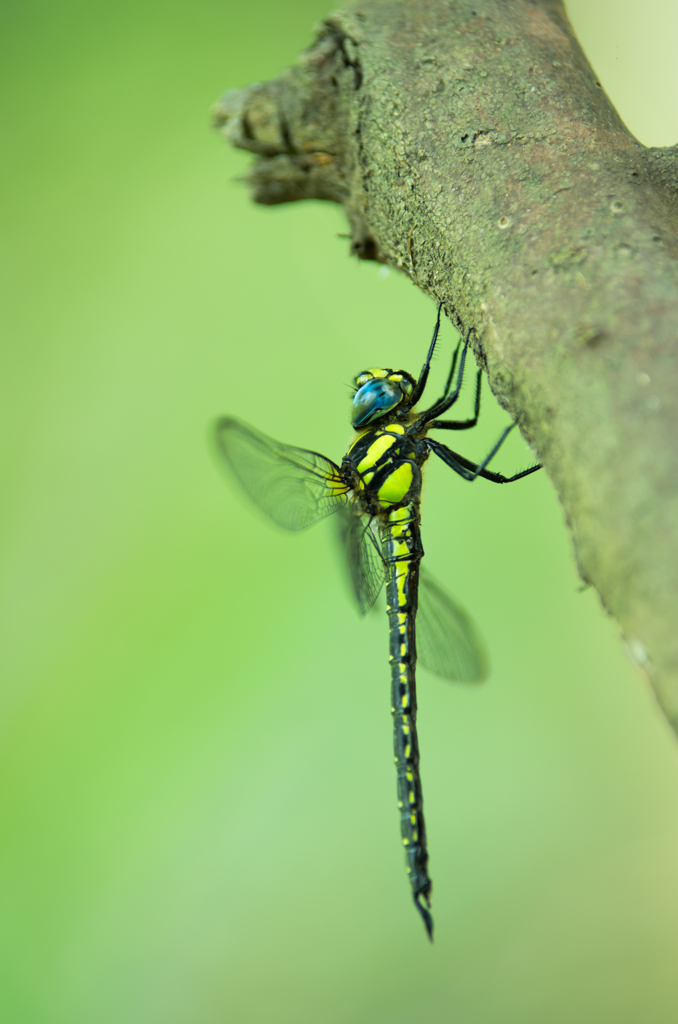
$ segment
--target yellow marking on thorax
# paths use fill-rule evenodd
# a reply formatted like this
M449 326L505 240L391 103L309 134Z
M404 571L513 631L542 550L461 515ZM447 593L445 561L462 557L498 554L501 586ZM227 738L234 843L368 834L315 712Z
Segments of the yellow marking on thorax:
M404 462L390 473L378 491L378 499L383 504L395 504L404 500L411 486L413 478L413 466L408 462Z
M367 453L357 467L358 473L362 473L367 470L372 469L379 460L385 453L396 441L396 436L391 433L386 432L377 436L368 449Z

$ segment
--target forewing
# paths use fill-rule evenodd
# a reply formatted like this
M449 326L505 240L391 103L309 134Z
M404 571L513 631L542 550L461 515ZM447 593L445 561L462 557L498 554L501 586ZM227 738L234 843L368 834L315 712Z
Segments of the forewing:
M285 529L296 531L303 530L336 511L346 503L347 487L336 464L318 453L279 443L235 418L223 418L215 425L218 452L249 496L268 516Z
M419 583L418 610L416 622L417 650L418 659L425 668L441 677L454 681L471 683L484 681L489 672L489 661L485 646L470 616L435 579L422 568L420 572Z
M374 522L366 515L353 510L350 505L343 509L337 520L341 542L349 575L350 584L356 601L361 614L366 614L374 604L384 583L386 574L386 565L382 556L379 536Z

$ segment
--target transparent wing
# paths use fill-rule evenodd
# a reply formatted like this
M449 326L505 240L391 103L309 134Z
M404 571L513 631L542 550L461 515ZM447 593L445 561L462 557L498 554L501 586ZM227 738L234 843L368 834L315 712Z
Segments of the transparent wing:
M416 624L417 648L418 659L425 668L442 677L457 682L482 682L489 674L489 661L485 646L471 618L443 587L421 567L419 581L418 610Z
M218 452L249 496L268 516L285 529L296 531L305 529L341 508L346 502L347 487L336 464L318 453L280 443L234 418L223 418L216 424L216 437Z
M384 583L386 575L386 565L382 556L378 532L368 516L353 510L349 507L344 508L337 520L341 544L345 555L345 563L348 569L351 588L361 614L366 614L374 604Z

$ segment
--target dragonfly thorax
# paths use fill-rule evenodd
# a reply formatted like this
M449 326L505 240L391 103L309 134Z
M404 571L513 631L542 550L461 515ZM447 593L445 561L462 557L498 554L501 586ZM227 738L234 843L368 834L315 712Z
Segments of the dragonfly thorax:
M390 423L384 426L376 425L360 433L349 448L344 458L341 471L354 496L354 500L361 509L372 516L378 516L413 500L418 502L421 486L420 467L429 454L421 440L409 437L403 424Z
M373 423L397 409L399 414L409 411L409 399L413 392L416 383L413 377L405 371L394 371L390 369L375 368L363 372L355 378L354 385L357 389L354 397L352 418L353 426L357 429Z

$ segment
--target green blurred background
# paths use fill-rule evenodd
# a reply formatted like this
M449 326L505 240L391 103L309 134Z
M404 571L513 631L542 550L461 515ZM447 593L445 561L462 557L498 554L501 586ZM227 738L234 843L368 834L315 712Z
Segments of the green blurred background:
M506 489L464 484L439 463L428 469L423 518L428 563L475 615L490 646L494 671L482 689L458 689L420 672L420 722L437 934L431 948L408 895L395 806L385 615L359 620L347 598L328 523L302 536L280 535L228 486L209 453L208 426L218 413L233 412L281 439L340 457L349 438L347 383L364 365L402 365L417 373L433 324L435 307L402 276L349 258L341 210L320 203L257 209L237 182L250 158L229 150L209 128L209 106L224 89L271 77L293 61L328 8L325 1L121 0L114 4L28 0L2 8L3 159L2 594L0 929L0 1019L15 1024L312 1024L439 1024L622 1024L675 1022L678 942L678 758L676 745L593 592L581 593L561 510L545 473ZM675 4L662 0L571 0L571 16L598 73L632 130L648 145L678 140ZM488 393L482 424L462 449L480 457L508 419ZM524 443L515 435L499 460L507 472L530 462ZM439 383L455 336L447 324L434 380Z

